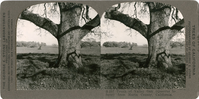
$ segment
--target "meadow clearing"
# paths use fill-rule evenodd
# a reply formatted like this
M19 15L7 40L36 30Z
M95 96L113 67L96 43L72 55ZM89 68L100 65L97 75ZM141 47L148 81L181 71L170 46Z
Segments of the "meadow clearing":
M49 68L49 64L57 60L58 48L56 47L52 47L44 46L40 51L36 48L17 47L17 90L33 90L37 89L41 90L60 89L166 89L185 88L186 77L185 76L185 49L181 48L174 48L170 50L172 59L173 67L165 71L160 70L156 68L143 68L142 65L146 60L147 56L147 47L134 47L132 51L127 48L108 48L104 47L82 48L81 51L82 57L82 61L84 66L77 71L73 71L66 68Z
M97 48L99 47L85 48L81 48L81 53L84 54L89 54L93 55L106 54L106 53L109 54L126 53L131 53L146 54L148 53L148 48L146 47L141 47L137 46L139 47L133 47L133 50L129 50L129 48L115 48L111 47L109 48L105 47ZM24 53L45 53L54 54L58 54L58 47L44 46L43 45L42 50L38 50L38 48L34 48L22 47L17 47L17 54ZM172 54L185 55L185 48L172 48L171 50L170 48L170 53Z

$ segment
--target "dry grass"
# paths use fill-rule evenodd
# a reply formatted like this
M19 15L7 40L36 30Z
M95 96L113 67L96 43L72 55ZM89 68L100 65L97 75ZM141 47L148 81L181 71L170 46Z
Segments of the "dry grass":
M83 55L83 59L82 59L84 66L84 67L77 71L73 71L66 68L49 68L49 63L47 62L54 61L55 61L57 56L56 54L18 54L17 65L17 90L42 90L61 89L99 89L100 87L100 81L99 76L100 78L99 72L100 70L96 68L98 67L99 69L100 60L99 56L97 56ZM84 60L87 58L92 58L92 62L88 62ZM93 69L92 68L93 66L97 67ZM82 72L81 69L85 69Z
M75 71L69 70L66 68L49 68L49 62L55 61L57 58L57 52L58 54L57 48L43 47L42 46L42 50L37 50L37 48L27 48L21 47L17 49L17 90L40 90L63 89L166 89L185 88L185 62L184 49L171 49L171 53L175 53L176 54L171 54L172 60L174 67L170 68L166 71L162 71L155 68L147 69L149 68L142 68L142 63L144 63L147 57L147 48L140 47L136 47L130 50L123 48L101 48L101 52L99 48L85 48L81 49L82 57L82 61L85 66ZM105 54L100 54L100 52Z
M163 71L156 68L142 68L139 63L143 61L146 61L147 55L148 54L103 54L101 59L101 72L106 75L101 76L101 88L108 89L168 89L185 88L185 78L186 80L185 73L185 62L184 64L185 59L184 55L173 55L172 60L172 62L174 66L170 68L167 70Z
M132 50L129 50L129 48L117 48L109 47L111 48L105 47L101 47L101 54L110 54L125 53L132 53L143 54L147 54L148 52L148 48L147 47L143 47L137 46L138 47L133 47ZM173 48L171 49L170 50L171 55L172 54L185 55L185 48Z

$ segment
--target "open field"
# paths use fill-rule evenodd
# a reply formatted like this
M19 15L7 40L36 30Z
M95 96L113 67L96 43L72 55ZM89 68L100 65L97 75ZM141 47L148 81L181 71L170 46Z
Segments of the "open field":
M147 54L105 54L101 55L101 72L103 75L101 78L101 88L110 89L170 89L181 88L185 88L185 62L184 64L185 59L184 55L172 55L172 59L173 67L168 69L168 70L163 71L156 68L142 68L147 58Z
M36 48L32 48L18 47L17 50L17 90L33 90L37 89L41 90L60 89L166 89L185 88L185 54L184 49L177 48L175 49L171 49L171 55L172 59L173 67L165 71L162 71L156 68L144 68L141 66L145 63L147 56L147 48L139 47L134 47L133 50L128 50L128 48L103 48L105 47L99 48L82 48L81 51L82 57L83 67L76 71L65 68L49 68L50 63L56 61L58 52L58 48L48 47L42 47L41 51Z
M148 48L146 47L141 47L137 46L139 47L133 47L132 51L131 49L130 51L129 48L115 48L109 47L111 48L102 47L101 50L101 54L110 54L125 53L132 53L143 54L147 54L148 52ZM172 48L171 50L170 48L170 53L173 54L185 55L185 48Z
M143 64L144 65L147 58L147 54L148 52L147 47L133 47L132 51L127 48L108 48L102 47L101 50L101 71L104 76L101 76L101 88L110 89L170 89L181 88L185 88L185 49L181 48L174 48L170 49L170 51L172 59L173 67L168 69L168 70L163 71L156 68L143 68Z
M82 48L81 51L82 54L99 55L100 53L103 54L110 54L125 53L132 53L143 54L147 54L148 52L148 48L146 47L133 47L132 51L131 49L130 51L129 48L115 48L109 47L111 48L101 47L101 49L96 47L92 47L94 48ZM21 47L17 47L17 53L45 53L54 54L58 54L58 47L53 47L45 46L40 50L37 49L39 48L33 48ZM171 50L170 48L170 53L173 54L185 55L185 48L172 48Z
M18 54L17 57L17 90L40 90L61 89L99 89L100 87L100 73L99 75L100 70L99 65L100 67L100 60L99 56L92 55L82 55L82 60L84 67L80 68L78 71L70 70L66 68L49 68L50 63L54 62L57 58L57 54ZM88 63L87 59L91 59Z
M58 54L58 47L43 46L41 50L38 50L38 48L33 48L21 47L17 47L17 53L45 53L54 54ZM82 54L93 55L100 55L100 48L95 47L93 48L83 48L80 50Z

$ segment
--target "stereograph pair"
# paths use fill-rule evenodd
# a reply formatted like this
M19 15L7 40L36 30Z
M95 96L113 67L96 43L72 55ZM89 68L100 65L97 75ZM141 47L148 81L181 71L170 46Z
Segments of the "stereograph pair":
M178 97L179 92L196 96L198 84L194 85L198 80L198 62L196 61L198 57L198 13L197 4L193 1L170 1L164 2L158 1L129 1L125 2L119 1L87 1L33 2L16 2L15 0L16 5L28 4L20 8L13 14L13 8L6 10L2 9L2 14L1 23L3 27L2 36L2 53L10 50L7 54L3 55L2 65L7 65L2 68L3 73L2 75L4 79L2 80L3 92L7 90L24 91L33 91L36 93L42 91L50 92L58 90L63 91L68 91L68 95L73 94L70 98L80 94L74 94L73 91L84 93L92 93L92 96L86 95L84 96L91 99L95 93L104 93L98 98L121 98L152 97ZM2 8L8 8L4 6L11 4L8 2L2 3ZM106 7L98 6L96 3L102 4ZM16 43L12 46L8 41ZM12 31L12 25L17 28ZM60 98L65 96L63 92ZM185 2L188 7L184 8ZM13 55L12 51L17 51ZM17 63L12 65L10 62ZM190 13L194 15L190 17ZM46 96L41 95L45 99ZM6 62L6 59L11 61ZM189 96L184 95L184 98ZM14 46L12 50L9 49ZM14 37L16 40L12 40ZM191 93L190 89L193 89ZM133 92L129 90L135 90ZM42 98L37 96L37 98Z

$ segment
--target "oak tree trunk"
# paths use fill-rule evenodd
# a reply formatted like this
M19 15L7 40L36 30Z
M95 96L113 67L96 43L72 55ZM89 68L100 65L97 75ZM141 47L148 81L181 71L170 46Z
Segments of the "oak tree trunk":
M146 24L144 23L136 17L134 18L124 13L117 10L120 9L120 4L116 7L111 8L106 12L105 17L113 20L116 20L122 23L128 27L133 29L137 31L143 36L147 39L148 43L148 58L144 66L147 67L152 67L156 66L162 68L167 68L172 66L172 64L169 49L170 41L172 38L174 36L181 31L181 29L185 27L184 24L184 19L180 19L177 14L178 12L178 10L176 10L176 14L174 14L174 9L172 12L172 8L174 8L170 5L154 2L145 2L147 6L148 4L149 10L150 20L149 24ZM174 24L170 24L171 20L176 22ZM136 7L136 4L138 3L134 3L134 7Z
M57 66L62 67L73 67L78 68L82 66L83 66L81 60L80 51L79 36L80 30L75 30L70 33L69 33L58 39L59 49L59 53L57 62L58 62Z
M169 26L169 22L171 10L168 8L166 8L163 10L152 12L150 14L150 25L148 33L149 35L147 39L148 41L148 58L146 62L146 67L152 67L156 66L160 68L165 69L172 66L172 64L169 50L170 48L170 42L171 38L176 34L174 33L168 29L164 30L160 30L161 28L165 26ZM158 31L159 30L161 31Z
M37 14L32 13L31 11L25 10L24 10L20 16L21 19L24 19L29 21L33 23L37 26L46 30L50 33L58 40L59 52L58 58L56 62L54 63L49 63L49 67L73 67L78 68L82 66L83 66L81 61L80 50L80 40L94 28L100 25L100 19L98 14L95 18L94 17L91 21L89 17L88 17L88 9L83 9L84 5L80 4L64 2L58 2L59 9L60 13L60 23L58 24L56 24L51 20L47 18L41 16ZM86 10L87 11L86 16L89 18L89 22L86 22L86 20L83 15L84 10ZM85 23L83 26L80 26L80 22L82 18L84 19Z
M80 50L80 43L79 45L81 38L80 40L81 30L80 28L72 28L77 26L79 26L80 19L81 15L81 11L82 11L81 5L70 5L71 7L71 9L67 9L66 7L69 7L66 4L62 3L60 3L60 13L61 17L60 20L59 31L57 41L58 39L59 53L58 58L55 64L55 67L73 67L78 68L82 66L83 66L81 61Z
M168 36L169 33L162 32L164 33L160 33L152 37L148 40L148 58L146 62L147 67L155 67L153 66L160 68L165 69L172 66L172 64L169 50L170 48L170 39L168 38L169 34Z

